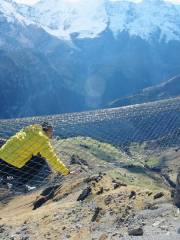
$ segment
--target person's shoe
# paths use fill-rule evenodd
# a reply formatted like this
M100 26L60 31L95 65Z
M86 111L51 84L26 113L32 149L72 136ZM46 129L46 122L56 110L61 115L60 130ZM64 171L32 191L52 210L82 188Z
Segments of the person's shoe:
M8 189L11 190L13 186L11 183L7 183Z
M32 191L36 189L36 187L34 186L25 185L25 190L28 192Z

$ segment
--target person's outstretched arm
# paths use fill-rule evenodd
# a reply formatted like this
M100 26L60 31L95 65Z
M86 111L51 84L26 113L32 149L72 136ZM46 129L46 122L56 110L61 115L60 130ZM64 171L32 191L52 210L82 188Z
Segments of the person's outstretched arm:
M49 163L52 168L56 171L59 172L64 175L68 175L70 172L68 168L62 163L56 154L53 147L50 142L51 141L45 141L45 142L42 147L40 152L41 156L45 158Z

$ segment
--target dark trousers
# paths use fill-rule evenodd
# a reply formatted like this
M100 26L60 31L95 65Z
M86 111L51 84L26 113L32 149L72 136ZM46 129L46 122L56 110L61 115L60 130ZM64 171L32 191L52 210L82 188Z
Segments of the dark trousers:
M46 167L46 170L44 174L41 174L41 178L39 180L44 177L47 176L50 170L46 162L42 157L38 156L34 156L21 168L20 169L13 166L0 159L0 177L4 183L9 181L13 183L13 184L16 183L21 185L26 184L32 180L33 178L38 176L44 167Z

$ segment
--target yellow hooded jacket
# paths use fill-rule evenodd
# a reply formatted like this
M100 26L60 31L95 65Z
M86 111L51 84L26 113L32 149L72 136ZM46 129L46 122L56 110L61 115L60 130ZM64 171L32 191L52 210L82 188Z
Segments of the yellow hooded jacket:
M53 148L48 137L45 134L41 126L39 125L31 125L27 127L26 127L19 132L15 135L10 138L0 149L0 159L1 159L10 164L18 168L22 167L30 160L33 155L35 156L39 154L46 159L47 159L51 167L55 170L63 174L63 175L67 175L69 173L69 169L67 169L65 165L61 162L55 153Z

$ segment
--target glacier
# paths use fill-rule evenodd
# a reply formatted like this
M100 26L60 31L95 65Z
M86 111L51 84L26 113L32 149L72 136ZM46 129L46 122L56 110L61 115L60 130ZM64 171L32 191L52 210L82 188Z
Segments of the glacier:
M72 34L76 33L76 38L95 38L108 29L110 29L115 37L120 33L124 31L128 32L130 36L139 37L150 42L154 34L159 33L159 41L163 41L168 42L172 40L180 40L180 5L172 3L168 1L158 0L131 0L127 1L121 0L98 0L94 1L90 0L50 0L41 0L32 6L16 3L15 0L0 0L0 12L4 14L8 21L16 21L22 24L28 25L33 24L43 29L48 33L60 39L71 40Z

